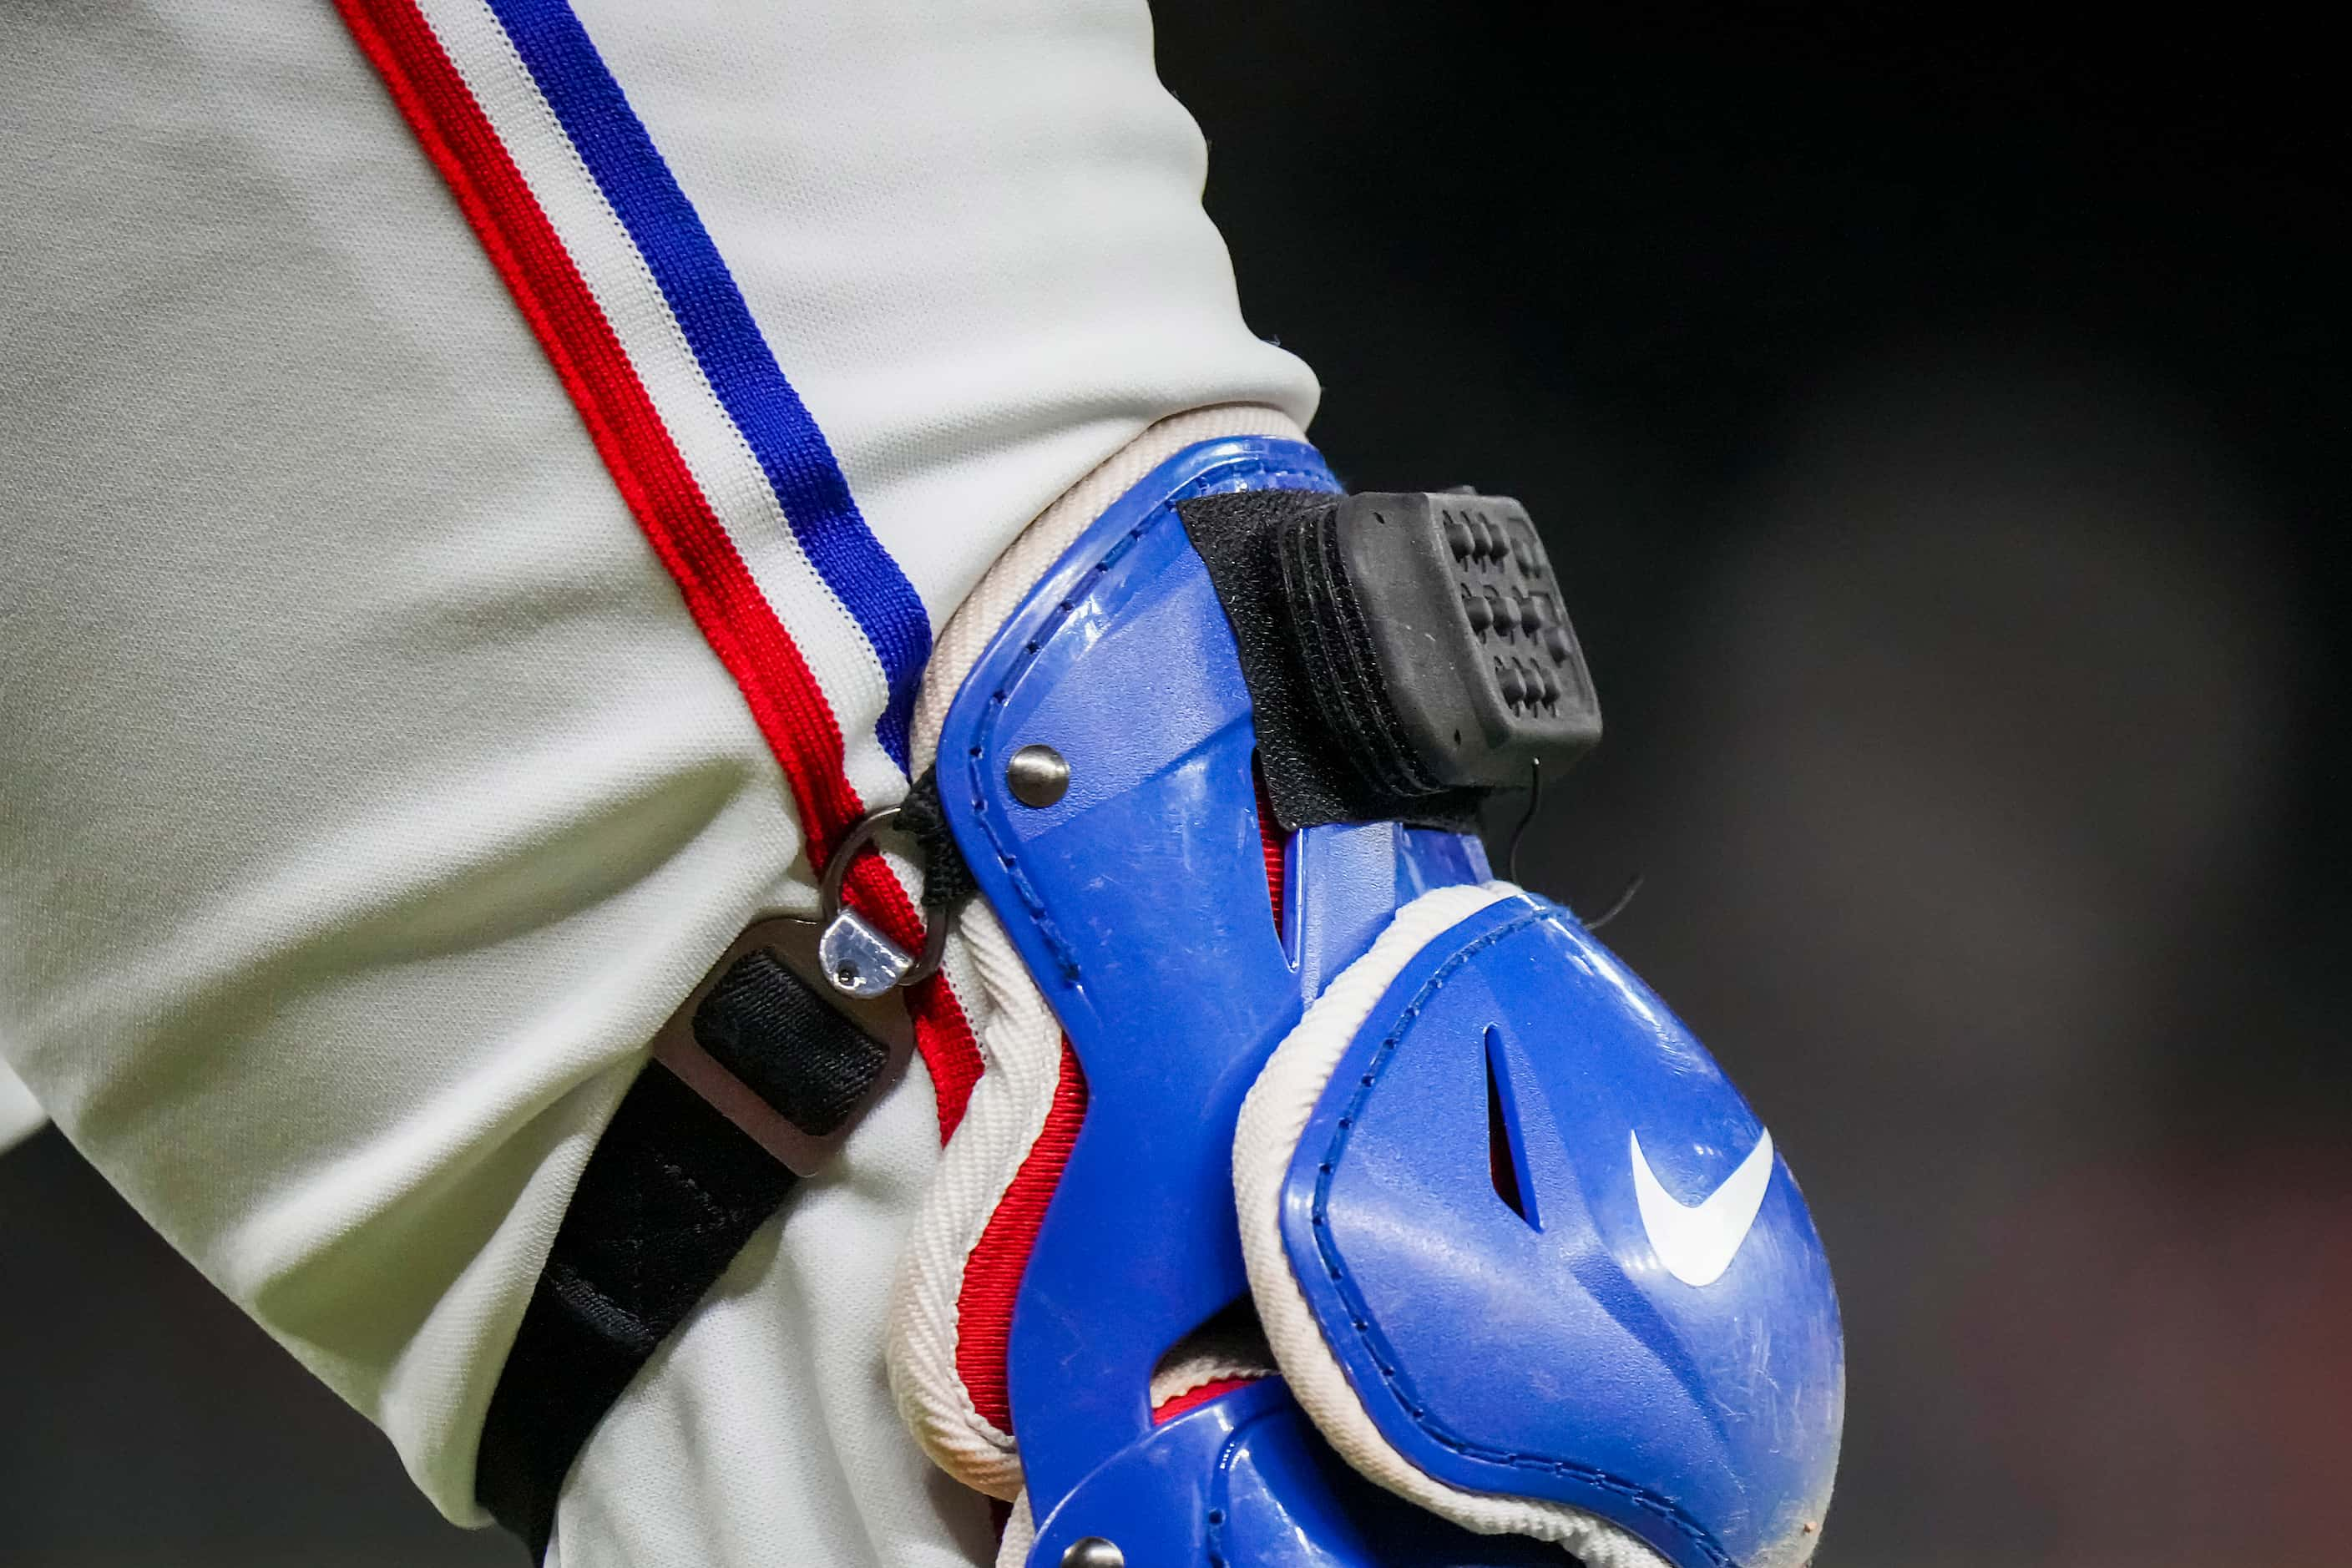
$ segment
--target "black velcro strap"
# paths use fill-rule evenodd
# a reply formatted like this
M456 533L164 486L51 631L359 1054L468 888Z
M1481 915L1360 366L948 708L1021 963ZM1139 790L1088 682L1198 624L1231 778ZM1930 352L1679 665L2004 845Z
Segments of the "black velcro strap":
M1282 543L1292 524L1334 510L1340 498L1316 491L1265 490L1203 496L1176 503L1188 536L1205 565L1232 630L1252 702L1261 766L1276 818L1287 831L1327 823L1396 820L1459 831L1475 831L1482 790L1430 788L1426 780L1392 777L1369 764L1374 757L1402 756L1402 747L1367 750L1360 735L1335 721L1335 703L1363 723L1376 722L1378 690L1354 691L1333 678L1349 661L1310 658L1366 635L1361 627L1339 620L1312 637L1300 636L1299 607L1285 591Z
M803 1131L818 1138L836 1131L869 1094L887 1063L887 1050L817 997L809 984L768 950L757 949L739 958L699 1005L691 1022L694 1038L707 1052Z
M1272 550L1290 615L1292 648L1330 734L1343 746L1368 784L1396 803L1423 801L1444 789L1416 757L1383 687L1371 629L1353 589L1333 525L1339 508L1331 504L1276 529Z
M650 1063L631 1086L586 1163L501 1373L481 1433L476 1487L480 1504L543 1559L563 1480L599 1420L797 1184L795 1174L659 1062ZM692 1021L696 1041L797 1126L817 1137L838 1129L870 1092L887 1063L887 1050L815 996L812 987L764 949L740 957L699 1005Z
M926 910L960 910L978 890L978 885L955 839L941 804L936 766L925 770L901 803L898 825L916 841L926 879L922 900Z

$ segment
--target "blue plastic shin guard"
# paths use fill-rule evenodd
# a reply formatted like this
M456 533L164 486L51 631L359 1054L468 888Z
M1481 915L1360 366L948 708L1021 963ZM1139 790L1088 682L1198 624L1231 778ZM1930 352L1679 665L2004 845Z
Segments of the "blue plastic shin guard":
M1010 1342L1010 1394L1036 1537L1032 1564L1097 1560L1110 1542L1131 1568L1558 1563L1564 1544L1593 1562L1769 1568L1808 1556L1834 1464L1843 1388L1835 1298L1802 1198L1748 1110L1677 1021L1559 907L1495 883L1475 837L1386 820L1310 826L1288 837L1278 922L1261 848L1252 695L1225 606L1173 503L1197 496L1253 489L1337 491L1311 447L1251 437L1182 450L1109 508L1004 624L950 709L938 757L941 803L981 889L1059 1018L1087 1079L1087 1115L1024 1276ZM1163 1356L1219 1312L1255 1300L1278 1373L1155 1424L1150 1388ZM1053 787L1018 786L1047 748Z

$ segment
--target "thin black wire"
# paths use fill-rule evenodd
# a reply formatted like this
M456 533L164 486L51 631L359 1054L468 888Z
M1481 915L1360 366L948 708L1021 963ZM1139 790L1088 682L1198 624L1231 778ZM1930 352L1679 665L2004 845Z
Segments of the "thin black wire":
M1506 854L1507 877L1514 883L1519 883L1518 861L1520 847L1527 830L1539 811L1542 796L1540 758L1531 759L1527 806L1511 832ZM1636 871L1600 916L1583 921L1586 931L1598 931L1619 916L1633 900L1643 884L1643 874Z
M1539 758L1531 759L1528 802L1524 812L1512 832L1507 850L1507 873L1508 879L1515 883L1519 882L1518 858L1521 842L1528 826L1534 819L1540 805L1542 790Z
M1643 883L1643 874L1637 872L1628 881L1605 910L1600 916L1583 921L1587 931L1597 931L1616 918L1632 901Z

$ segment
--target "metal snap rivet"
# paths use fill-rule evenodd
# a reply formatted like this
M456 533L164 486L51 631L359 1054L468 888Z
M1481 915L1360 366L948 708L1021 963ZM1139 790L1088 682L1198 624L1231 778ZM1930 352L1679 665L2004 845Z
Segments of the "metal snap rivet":
M1006 772L1007 789L1018 802L1034 809L1052 806L1063 797L1069 784L1070 768L1065 758L1052 747L1038 742L1021 747L1011 758Z
M1088 1536L1073 1542L1066 1551L1061 1560L1062 1568L1124 1568L1124 1554L1117 1545L1104 1538Z

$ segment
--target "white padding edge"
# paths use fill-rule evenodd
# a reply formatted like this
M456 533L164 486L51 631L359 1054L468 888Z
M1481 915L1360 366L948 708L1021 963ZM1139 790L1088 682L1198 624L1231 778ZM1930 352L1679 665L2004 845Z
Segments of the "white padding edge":
M1024 1568L1035 1539L1035 1527L1028 1495L1024 1489L1013 1503L995 1561L996 1568Z
M893 1289L885 1343L889 1380L901 1419L929 1456L961 1482L1001 1499L1013 1499L1021 1488L1021 1469L1015 1440L980 1414L955 1367L965 1262L1045 1122L1059 1074L1062 1031L1003 930L983 900L974 900L961 917L958 934L980 984L972 991L986 999L976 1030L984 1064L962 1122L945 1150L912 1228Z
M1339 973L1276 1050L1244 1100L1235 1136L1234 1172L1244 1256L1254 1298L1279 1372L1325 1438L1351 1467L1395 1494L1477 1533L1523 1535L1561 1545L1591 1568L1670 1568L1664 1558L1626 1531L1589 1512L1561 1504L1463 1490L1438 1481L1412 1465L1381 1436L1326 1342L1291 1269L1278 1224L1283 1184L1303 1131L1329 1079L1381 995L1416 955L1444 931L1520 889L1499 881L1433 889L1402 908L1370 951Z
M948 951L949 979L976 1034L984 1069L916 1217L894 1289L885 1345L889 1379L901 1418L929 1457L957 1480L1001 1499L1014 1499L1022 1488L1017 1443L979 1413L957 1370L961 1298L966 1263L1045 1124L1060 1075L1062 1030L1008 936L982 900L966 908ZM1170 457L1200 441L1247 436L1304 440L1298 426L1278 410L1249 404L1192 410L1158 422L1106 459L1031 523L984 575L937 637L913 717L913 771L919 773L935 759L948 708L999 628L1105 509Z

